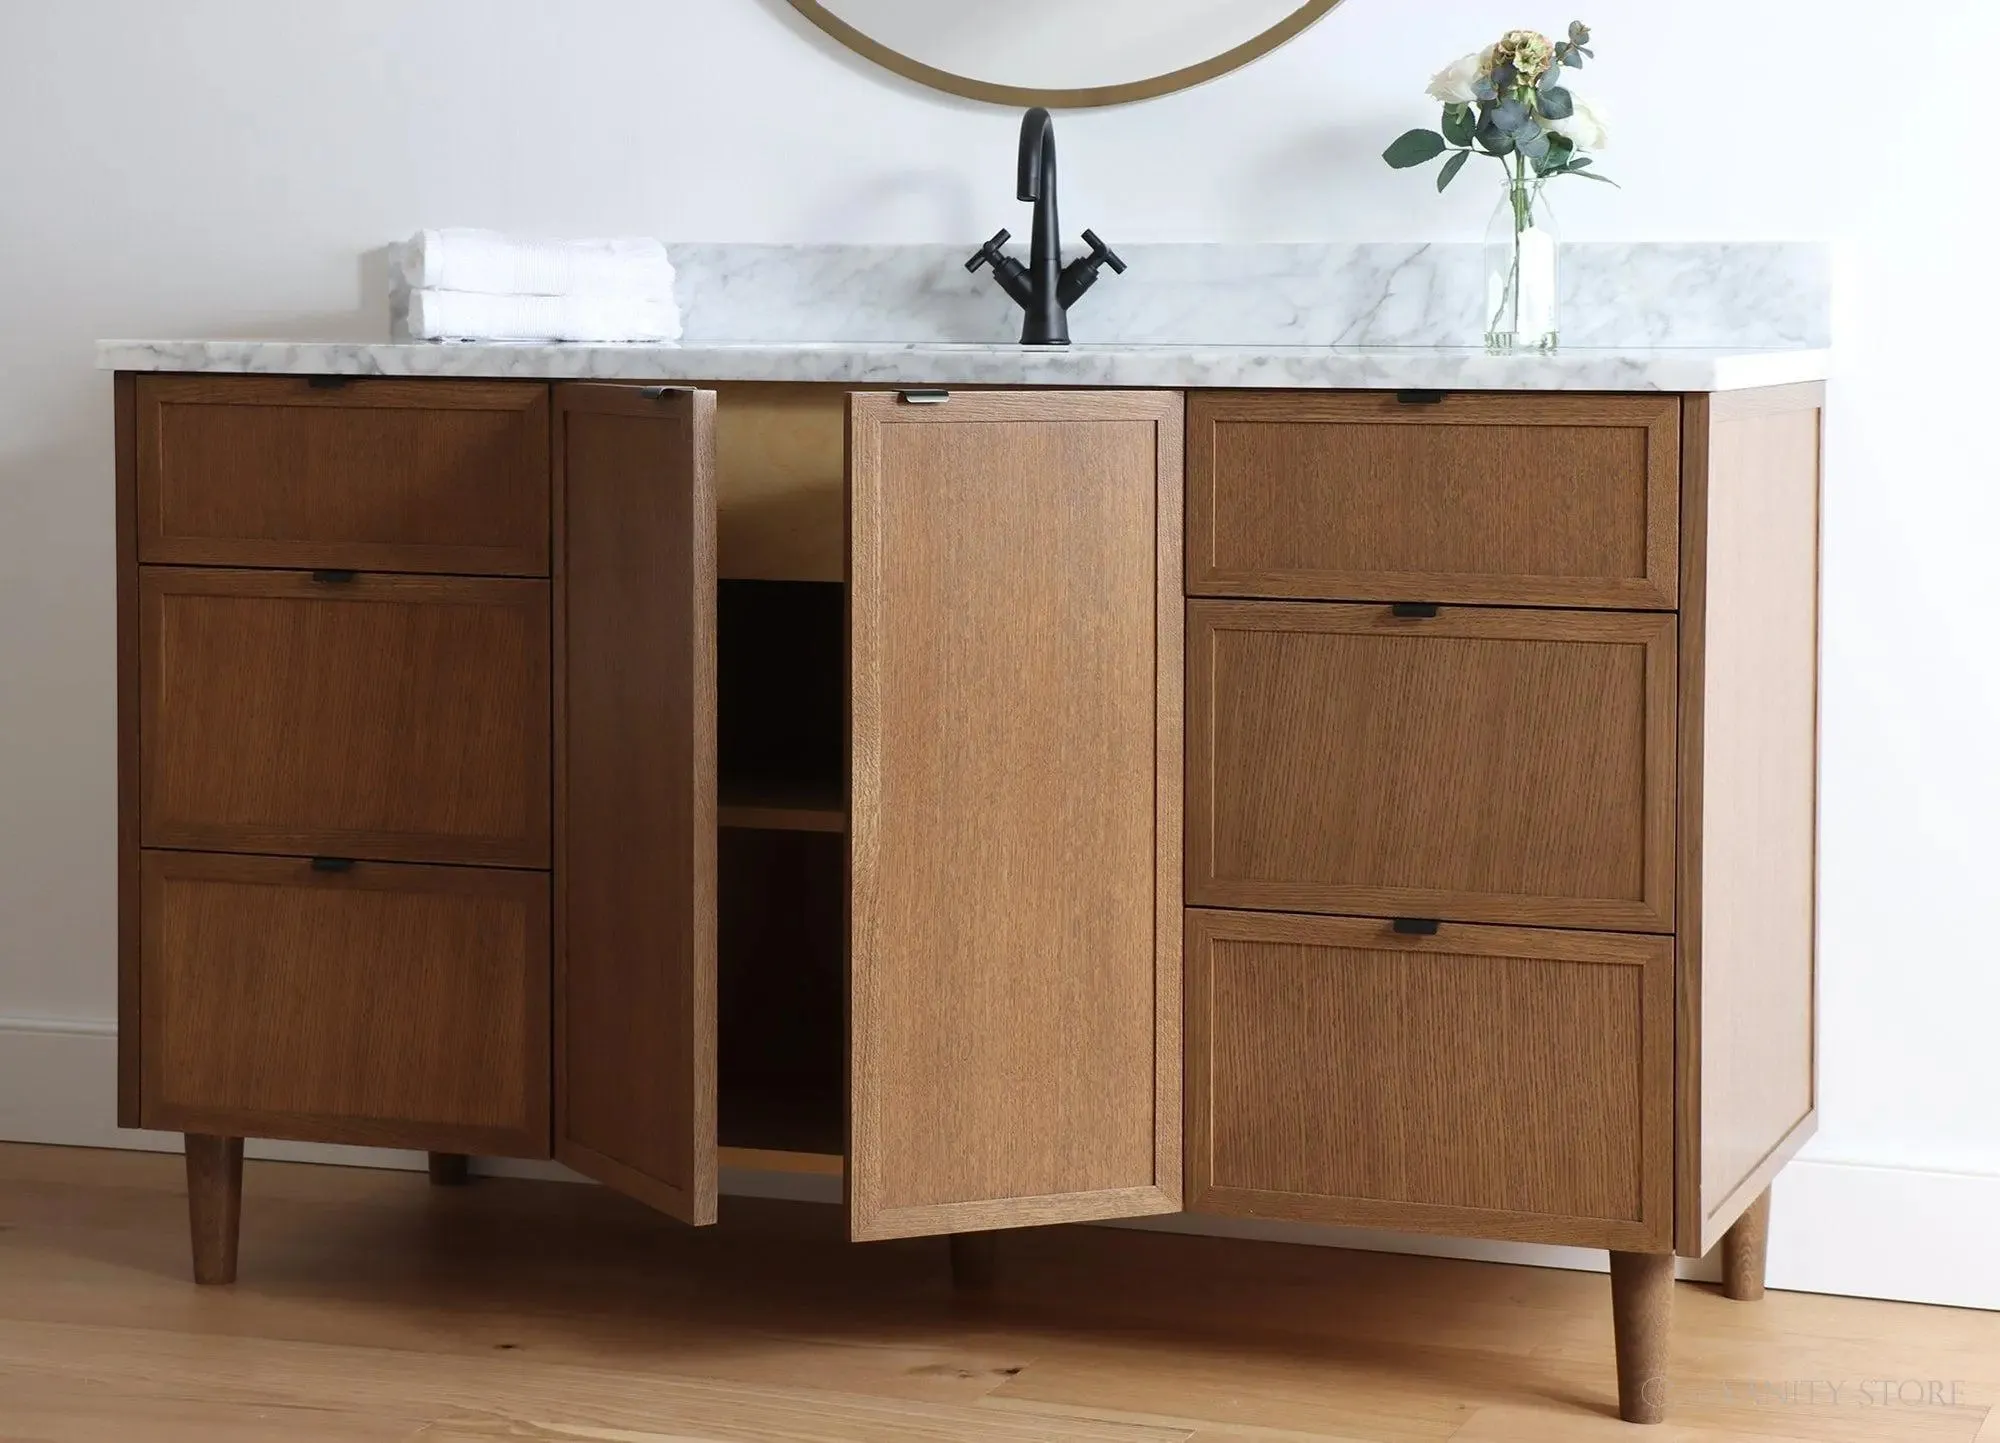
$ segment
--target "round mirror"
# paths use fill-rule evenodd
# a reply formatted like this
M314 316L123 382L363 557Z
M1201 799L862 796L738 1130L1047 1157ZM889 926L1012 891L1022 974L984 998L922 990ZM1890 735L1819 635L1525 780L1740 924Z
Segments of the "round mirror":
M1340 0L1022 0L1004 4L954 0L790 0L795 8L844 45L886 68L927 85L971 98L1015 106L1085 107L1115 104L1164 94L1214 78L1269 52L1326 15Z

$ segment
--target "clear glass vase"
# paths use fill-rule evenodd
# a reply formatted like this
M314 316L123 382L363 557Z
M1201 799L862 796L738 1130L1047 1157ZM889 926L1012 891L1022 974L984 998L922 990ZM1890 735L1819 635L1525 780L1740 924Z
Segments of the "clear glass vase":
M1515 172L1504 180L1500 202L1488 230L1485 248L1486 300L1486 345L1495 353L1553 350L1559 341L1560 240L1546 196L1546 180L1529 173Z

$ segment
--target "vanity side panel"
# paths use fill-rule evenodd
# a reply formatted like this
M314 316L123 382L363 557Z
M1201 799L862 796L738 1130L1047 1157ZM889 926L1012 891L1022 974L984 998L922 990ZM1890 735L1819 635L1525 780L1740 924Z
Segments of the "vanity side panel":
M139 720L139 579L137 554L137 376L122 371L114 376L117 756L118 1024L117 1123L125 1129L141 1126L141 992L139 838L140 751Z
M1819 552L1824 387L1815 384L1688 399L1683 510L1679 1032L1676 1248L1686 1256L1704 1255L1816 1130L1816 994Z

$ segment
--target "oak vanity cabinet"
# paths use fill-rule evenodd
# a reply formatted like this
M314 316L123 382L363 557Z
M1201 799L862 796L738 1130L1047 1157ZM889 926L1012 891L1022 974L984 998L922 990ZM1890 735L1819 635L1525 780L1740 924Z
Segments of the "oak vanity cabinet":
M124 1009L121 1111L126 1124L184 1131L211 1187L195 1188L197 1272L214 1280L233 1271L233 1182L246 1134L558 1159L691 1223L714 1220L720 1147L758 1164L846 1172L853 1236L876 1238L1169 1212L1180 1206L1181 399L1173 393L873 393L844 398L846 582L719 580L715 394L615 385L121 376Z

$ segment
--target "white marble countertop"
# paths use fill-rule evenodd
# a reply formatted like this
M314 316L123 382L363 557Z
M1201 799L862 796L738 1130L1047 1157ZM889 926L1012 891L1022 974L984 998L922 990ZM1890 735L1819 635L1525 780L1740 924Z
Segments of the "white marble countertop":
M876 342L705 342L663 345L372 342L214 339L103 341L96 352L99 369L162 372L653 381L777 381L856 384L1084 386L1140 388L1280 388L1705 392L1737 390L1825 379L1831 359L1825 349L1577 348L1539 355L1495 356L1476 348L1246 345L1088 345L1043 349L1007 344L892 344Z

